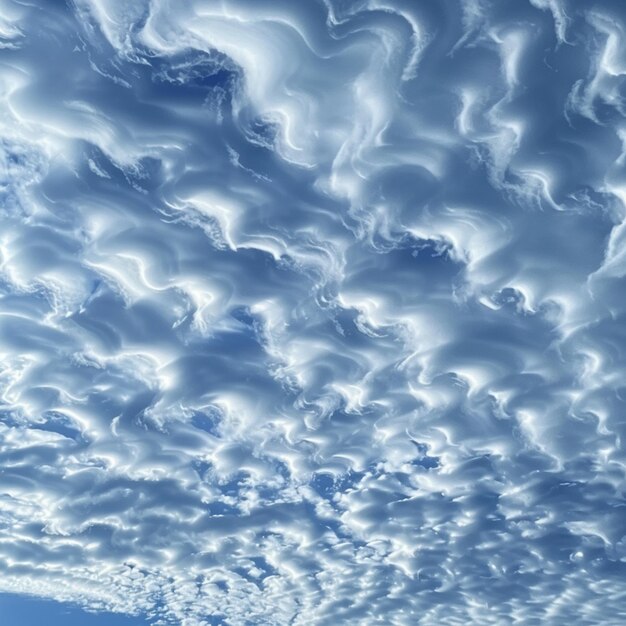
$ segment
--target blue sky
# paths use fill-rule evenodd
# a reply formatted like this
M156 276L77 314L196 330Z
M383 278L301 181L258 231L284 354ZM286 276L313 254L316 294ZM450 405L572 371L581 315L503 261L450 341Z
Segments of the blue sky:
M48 626L146 626L149 622L137 617L131 617L109 613L95 613L87 612L73 605L35 598L30 596L0 594L0 622L5 626L40 626L44 624Z

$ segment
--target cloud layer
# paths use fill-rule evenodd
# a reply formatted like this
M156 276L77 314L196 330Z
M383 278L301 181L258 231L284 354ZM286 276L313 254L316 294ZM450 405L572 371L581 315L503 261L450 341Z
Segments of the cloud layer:
M626 252L626 15L620 2L559 0L220 0L72 0L0 0L0 590L77 602L89 609L148 614L155 624L209 625L443 624L616 625L626 622L626 421Z

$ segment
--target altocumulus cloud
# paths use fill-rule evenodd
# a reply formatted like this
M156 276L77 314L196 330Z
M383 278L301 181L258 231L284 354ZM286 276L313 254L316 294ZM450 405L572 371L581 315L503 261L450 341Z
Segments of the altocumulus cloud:
M613 625L626 624L626 382L626 8L622 1L525 0L0 0L0 591L71 601L86 608L147 616L153 624L306 625Z

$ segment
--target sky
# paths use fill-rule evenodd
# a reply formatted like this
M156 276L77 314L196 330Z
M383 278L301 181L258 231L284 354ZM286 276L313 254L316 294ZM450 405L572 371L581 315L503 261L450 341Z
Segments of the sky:
M626 623L626 252L626 5L618 0L0 0L0 626L117 624L161 626L459 626L619 626Z
M95 613L86 611L74 605L45 600L30 596L10 595L0 595L0 623L7 626L40 626L44 623L48 626L147 626L148 622L138 617L102 612Z

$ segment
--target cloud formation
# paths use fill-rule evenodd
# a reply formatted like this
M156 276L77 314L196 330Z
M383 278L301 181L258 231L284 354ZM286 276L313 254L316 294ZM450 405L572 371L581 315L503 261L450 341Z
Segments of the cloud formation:
M28 0L0 0L0 590L76 602L89 609L148 615L155 624L301 625L620 624L626 621L625 299L626 15L620 2L559 0L218 0Z

